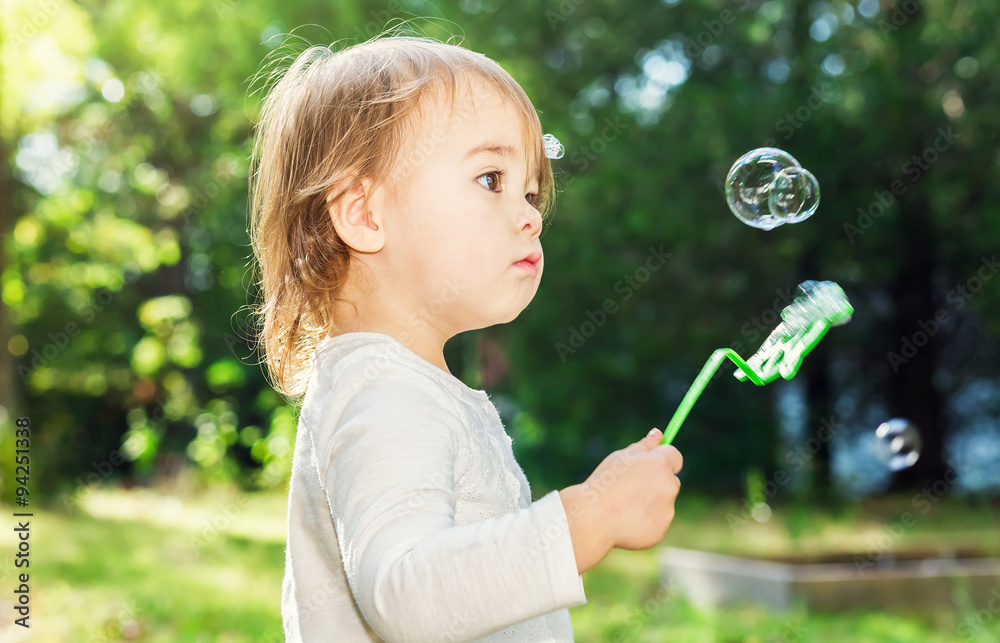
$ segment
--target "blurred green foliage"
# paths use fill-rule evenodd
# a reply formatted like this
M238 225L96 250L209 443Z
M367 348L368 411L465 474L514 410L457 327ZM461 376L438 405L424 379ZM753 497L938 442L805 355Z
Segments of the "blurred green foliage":
M264 56L298 25L291 43L359 42L394 20L430 15L415 25L431 36L465 35L464 44L497 60L521 83L538 108L544 127L566 145L566 156L553 163L561 191L553 221L543 234L547 268L537 297L514 323L458 336L445 351L467 382L488 388L503 411L518 457L537 491L581 481L607 453L665 424L704 360L716 347L730 345L745 355L755 350L782 294L804 279L833 279L844 287L858 312L851 324L830 333L802 371L810 425L834 413L863 425L871 408L912 418L925 432L926 455L902 480L909 485L941 477L946 438L963 427L947 403L968 384L996 375L1000 289L986 278L972 297L951 298L1000 247L998 127L998 6L992 2L677 0L641 4L591 0L556 3L470 0L438 7L413 0L383 3L226 0L144 4L120 0L41 3L7 0L0 30L0 149L6 162L1 178L0 328L0 468L10 480L13 417L32 417L32 488L41 495L121 476L145 479L189 462L212 479L270 488L287 481L297 411L266 385L245 307L256 300L247 234L247 173ZM739 493L750 471L769 471L784 464L773 392L723 377L711 385L675 442L686 453L685 482L712 493ZM819 178L823 201L809 222L766 233L743 226L728 213L720 190L729 165L746 150L768 144L786 149ZM887 357L942 309L953 321L901 366ZM489 365L491 345L506 357L500 369ZM826 450L816 458L816 477L825 478ZM640 272L650 258L667 255L654 271Z

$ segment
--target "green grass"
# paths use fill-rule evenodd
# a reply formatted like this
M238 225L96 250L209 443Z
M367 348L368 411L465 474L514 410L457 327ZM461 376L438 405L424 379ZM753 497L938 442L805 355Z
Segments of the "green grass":
M571 611L576 635L580 641L669 641L673 643L783 643L802 642L905 643L1000 642L1000 611L988 614L989 621L970 638L959 627L968 619L977 619L977 608L955 592L955 602L935 610L896 614L873 609L836 613L815 613L802 606L782 615L757 607L698 610L661 580L657 550L636 552L613 550L598 566L583 576L589 604ZM726 516L739 516L738 503L687 497L679 500L676 516L663 545L735 554L758 555L798 554L811 555L846 551L868 551L889 526L899 522L903 513L910 512L914 519L894 542L894 549L944 550L970 547L1000 556L1000 515L995 508L977 503L940 502L923 514L923 504L914 505L911 497L844 504L826 509L817 507L777 509L764 524L751 520L735 531Z
M215 488L209 493L103 488L81 495L78 509L68 512L60 502L49 510L34 509L31 537L31 635L12 625L10 604L14 568L0 562L0 576L4 587L0 641L95 641L281 642L280 597L284 558L286 496L282 492L249 496ZM990 620L975 637L963 638L957 632L964 619L976 618L978 607L962 601L918 614L881 613L874 610L833 614L813 613L802 606L784 615L756 607L698 610L660 581L657 550L638 552L615 550L583 579L589 604L570 610L577 641L669 641L679 643L773 643L782 642L927 643L1000 641L1000 612L979 615ZM664 545L737 553L820 553L846 549L865 550L884 528L914 506L907 498L829 508L778 508L766 523L749 522L734 534L726 515L740 513L737 504L684 497ZM978 547L999 554L1000 537L995 508L943 500L923 515L898 540L898 547ZM7 553L15 546L13 531L2 532L0 542Z
M628 552L614 550L600 565L583 577L589 605L571 611L577 639L581 641L638 641L682 643L762 643L783 642L922 643L950 643L959 639L956 632L964 613L952 605L926 614L890 614L872 610L833 614L810 613L803 605L785 614L772 613L761 607L750 606L738 608L700 610L693 607L679 593L671 594L670 587L659 582L656 552ZM995 626L969 641L997 641L1000 631Z
M246 496L221 492L184 499L152 492L104 489L86 494L76 514L34 509L31 537L31 636L24 637L20 627L11 629L6 615L0 629L0 641L82 641L130 640L156 642L235 642L281 641L280 598L284 560L285 498L277 495ZM5 550L14 545L7 532L2 534ZM5 603L4 615L12 612Z

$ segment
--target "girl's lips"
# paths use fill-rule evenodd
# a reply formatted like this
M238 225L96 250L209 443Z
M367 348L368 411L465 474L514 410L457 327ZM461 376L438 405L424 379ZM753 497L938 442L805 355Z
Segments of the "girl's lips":
M528 271L532 274L537 274L538 267L536 263L528 260L522 260L515 263L514 265L522 268Z

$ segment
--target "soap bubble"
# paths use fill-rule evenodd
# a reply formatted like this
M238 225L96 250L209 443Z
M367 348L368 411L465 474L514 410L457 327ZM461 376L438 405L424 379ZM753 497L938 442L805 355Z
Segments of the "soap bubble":
M553 135L547 132L543 137L543 141L546 157L550 159L560 159L564 154L564 148L560 141Z
M791 167L780 170L776 175L771 185L768 201L769 210L784 223L797 223L811 216L818 209L819 199L819 186L814 176L806 169L799 167Z
M785 223L795 223L811 216L818 206L819 194L818 184L812 174L802 168L798 161L788 153L780 149L766 147L750 151L735 162L727 175L725 192L728 205L738 218L749 225L765 230L769 230Z
M772 215L768 202L771 185L778 173L785 169L793 167L801 167L797 160L789 154L776 148L760 148L743 155L734 163L727 176L726 185L726 197L729 206L736 216L748 224L763 229L771 229L781 224L781 220Z
M915 426L910 421L900 418L893 418L881 424L875 432L875 451L879 459L892 471L898 471L912 466L919 458L922 442L920 435Z

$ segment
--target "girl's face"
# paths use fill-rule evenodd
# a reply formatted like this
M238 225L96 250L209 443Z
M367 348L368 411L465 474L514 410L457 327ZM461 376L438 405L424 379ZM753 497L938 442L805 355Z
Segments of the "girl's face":
M416 134L400 153L391 187L377 195L386 219L386 242L380 260L388 300L399 306L393 317L419 334L429 331L447 338L461 332L511 321L528 305L538 288L543 268L540 240L542 218L533 205L539 188L537 167L529 166L528 141L524 140L522 119L516 106L503 101L498 92L481 79L471 77L468 89L459 90L449 111L449 101L427 97L414 121Z

